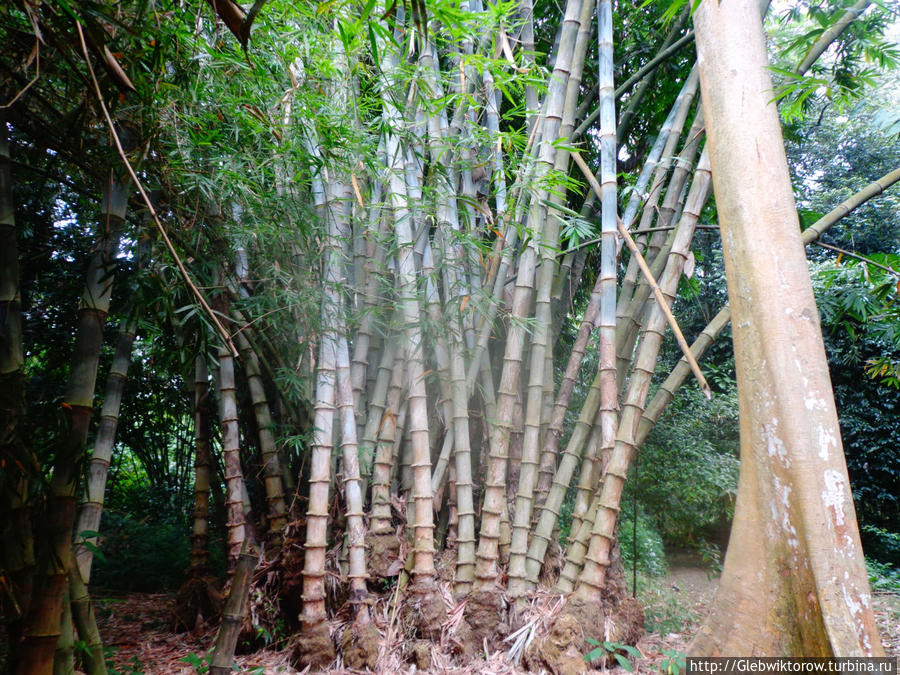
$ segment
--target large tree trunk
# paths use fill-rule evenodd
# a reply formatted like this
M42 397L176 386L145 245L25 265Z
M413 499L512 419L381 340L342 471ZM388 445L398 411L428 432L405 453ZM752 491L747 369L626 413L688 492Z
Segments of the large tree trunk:
M732 313L741 420L741 471L735 518L721 582L711 614L690 647L691 655L875 656L883 653L876 628L819 324L799 228L767 62L759 12L756 0L731 0L725 3L702 3L695 17L701 84Z

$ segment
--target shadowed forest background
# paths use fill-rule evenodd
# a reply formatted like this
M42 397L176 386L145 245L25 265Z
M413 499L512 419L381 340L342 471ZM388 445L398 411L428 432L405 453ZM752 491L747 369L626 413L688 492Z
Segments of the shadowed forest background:
M29 673L197 672L230 673L235 653L245 671L350 669L565 673L617 665L675 673L713 602L736 508L743 445L725 263L710 165L691 5L681 2L416 0L318 3L142 0L24 0L0 8L0 398L0 597L5 627L0 672ZM900 232L900 14L884 0L773 2L763 22L773 88L824 342L853 502L836 506L837 523L856 518L879 628L888 655L900 654ZM786 511L755 517L759 528L813 516L773 478ZM793 652L846 656L843 644L800 643ZM145 632L161 651L142 653L135 646Z

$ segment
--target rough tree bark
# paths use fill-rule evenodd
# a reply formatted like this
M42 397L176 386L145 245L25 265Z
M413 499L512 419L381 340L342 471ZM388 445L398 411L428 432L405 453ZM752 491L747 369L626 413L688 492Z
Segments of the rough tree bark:
M766 57L764 36L756 0L732 0L724 3L702 3L694 17L702 93L731 304L741 423L741 471L735 518L721 583L710 615L689 648L692 655L735 655L874 656L883 654L875 623L819 323L801 237Z

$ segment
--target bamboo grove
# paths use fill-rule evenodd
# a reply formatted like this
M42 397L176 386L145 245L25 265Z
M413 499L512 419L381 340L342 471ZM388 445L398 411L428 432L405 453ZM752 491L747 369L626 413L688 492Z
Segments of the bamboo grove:
M72 672L74 634L89 648L86 671L106 672L88 590L123 391L134 346L148 335L165 334L177 348L178 381L193 404L193 518L191 566L178 597L178 622L190 630L196 621L222 619L210 672L229 673L236 642L255 622L288 622L296 666L397 669L399 654L427 670L436 652L463 659L497 648L531 668L578 672L588 636L633 645L643 628L642 608L627 594L615 536L624 485L642 443L680 387L694 376L709 395L698 361L730 322L727 305L699 334L683 336L671 312L682 277L691 275L695 230L716 223L689 8L579 0L554 5L530 2L327 2L301 7L258 2L250 9L222 0L205 3L18 3L1 11L5 43L0 175L3 574L10 664L16 673ZM90 237L89 264L83 280L66 388L55 400L66 420L35 446L25 428L28 363L40 322L23 301L15 183L36 180L35 170L63 191ZM884 26L884 8L865 2L819 8L828 26L777 55L790 82L841 67L813 65L835 40L847 52ZM209 564L211 493L225 504L229 576L227 603ZM806 244L900 178L895 170L802 232ZM108 317L119 323L115 354L104 385L96 381ZM670 326L686 355L671 372L657 372L658 355ZM560 543L560 513L574 492L570 537ZM553 622L533 608L567 596ZM563 636L576 635L573 661Z

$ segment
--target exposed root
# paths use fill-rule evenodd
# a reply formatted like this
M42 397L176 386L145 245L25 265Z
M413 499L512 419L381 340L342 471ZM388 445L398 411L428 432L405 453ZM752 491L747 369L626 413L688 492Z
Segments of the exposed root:
M324 621L314 623L303 623L301 630L291 641L289 645L291 666L301 671L308 666L314 671L327 668L335 659L336 654L335 647L330 635L327 623Z
M502 640L509 634L510 628L505 620L502 593L495 589L482 589L470 593L467 599L465 618L469 631L464 636L468 642L465 647L464 651L475 653L480 652L486 643L489 651L500 648Z
M179 631L192 631L201 627L205 622L217 620L221 615L224 602L224 598L217 586L217 581L211 573L201 573L194 573L179 589L176 595L174 612L174 630Z
M368 621L356 621L345 630L341 639L342 653L345 664L350 668L362 670L374 670L377 662L381 637L374 623Z
M397 576L404 566L404 561L401 555L401 540L396 533L379 534L369 533L366 540L368 558L367 563L370 574L374 577L381 577L385 578Z
M590 603L581 598L572 597L550 629L548 634L534 642L526 654L526 663L533 670L547 669L556 674L563 675L586 672L589 667L583 656L592 648L586 638L633 646L644 633L644 614L638 602L631 597L624 597L615 605Z
M419 583L410 585L406 592L406 600L401 609L404 624L413 626L418 637L434 642L440 639L442 626L447 619L447 609L443 599L434 582L427 584Z
M586 635L576 616L565 611L553 624L548 635L534 643L525 656L525 662L528 667L536 672L547 669L556 675L573 675L584 672L588 669L583 657Z

